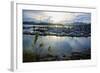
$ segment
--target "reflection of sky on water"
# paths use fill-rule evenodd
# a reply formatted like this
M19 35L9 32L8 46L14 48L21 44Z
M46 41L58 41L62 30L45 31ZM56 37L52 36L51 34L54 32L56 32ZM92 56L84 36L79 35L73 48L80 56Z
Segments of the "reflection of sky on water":
M48 53L47 50L49 46L51 46L52 54L55 55L65 54L66 55L71 53L72 51L77 52L81 52L85 50L86 49L90 49L91 47L90 43L91 44L90 38L91 39L90 37L72 37L74 38L70 37L63 37L49 36L39 36L39 37L36 44L35 48L40 48L38 47L40 43L43 43L44 45L43 49L42 47L43 51L42 49L41 54L45 54ZM31 49L32 44L32 40L34 40L34 36L30 35L24 35L23 40L23 46L24 50L31 51L32 51L32 47Z

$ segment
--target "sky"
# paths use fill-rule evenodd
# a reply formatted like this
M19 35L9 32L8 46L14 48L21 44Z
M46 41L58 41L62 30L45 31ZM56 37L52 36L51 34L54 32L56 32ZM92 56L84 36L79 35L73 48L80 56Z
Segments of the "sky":
M29 21L27 22L31 21L32 22L33 21L37 23L44 22L56 23L54 24L59 23L64 24L77 22L90 23L91 21L91 13L86 13L72 12L61 12L47 11L43 11L29 10L23 10L23 21Z

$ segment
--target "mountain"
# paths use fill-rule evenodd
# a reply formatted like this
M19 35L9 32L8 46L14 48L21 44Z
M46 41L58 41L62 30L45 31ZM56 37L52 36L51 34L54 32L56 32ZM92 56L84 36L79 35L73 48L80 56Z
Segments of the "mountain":
M24 21L23 24L26 25L87 25L92 23L90 23L78 22L69 23L63 24L57 24L44 22L38 23L33 21L29 22L30 21Z

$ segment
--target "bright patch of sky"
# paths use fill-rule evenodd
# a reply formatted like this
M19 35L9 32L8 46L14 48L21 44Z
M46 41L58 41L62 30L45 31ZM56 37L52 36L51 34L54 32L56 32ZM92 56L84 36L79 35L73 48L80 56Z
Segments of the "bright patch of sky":
M91 13L85 13L71 12L57 12L43 11L42 11L28 10L23 10L23 21L29 21L27 22L31 21L32 23L32 21L38 23L42 22L46 22L49 23L47 22L52 23L58 23L63 24L70 23L79 22L90 23L91 21Z

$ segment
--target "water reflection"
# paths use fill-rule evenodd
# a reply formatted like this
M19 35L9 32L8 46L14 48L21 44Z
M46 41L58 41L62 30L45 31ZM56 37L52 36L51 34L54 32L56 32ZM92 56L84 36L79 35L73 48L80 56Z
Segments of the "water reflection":
M32 48L33 41L35 38L35 36L33 35L23 35L23 47L24 51L30 52L34 52L35 53L37 51L38 47L40 51L38 52L42 58L43 57L46 56L48 53L48 48L50 48L51 52L52 55L55 56L59 56L60 60L62 57L63 56L71 56L73 52L75 52L82 53L83 51L83 53L87 51L88 49L90 51L91 47L91 37L71 37L63 36L65 37L55 36L39 36L37 41L33 49L33 46ZM41 46L41 42L42 44L42 51L41 48L38 46ZM90 54L90 52L89 52L86 53Z

